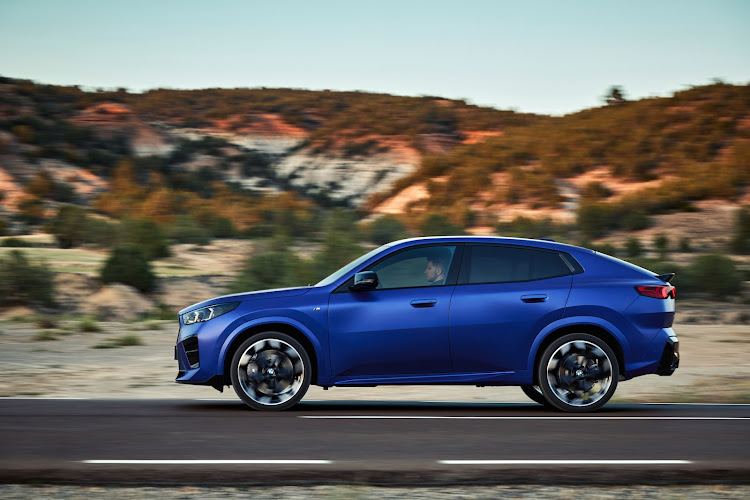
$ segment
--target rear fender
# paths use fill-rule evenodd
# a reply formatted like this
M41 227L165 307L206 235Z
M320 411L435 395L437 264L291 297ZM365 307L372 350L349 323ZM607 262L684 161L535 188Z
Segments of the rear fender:
M530 350L527 366L527 370L533 370L537 353L544 340L556 331L563 328L578 325L590 325L598 327L606 331L615 337L621 346L623 357L626 362L631 358L631 346L621 331L609 322L600 318L587 316L576 316L563 318L547 325L537 336L534 341Z

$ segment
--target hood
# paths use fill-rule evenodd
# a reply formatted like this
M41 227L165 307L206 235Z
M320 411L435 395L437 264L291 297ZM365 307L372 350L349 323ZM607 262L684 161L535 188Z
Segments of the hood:
M265 290L226 295L212 298L204 301L193 304L185 308L177 313L180 315L198 308L220 303L267 299L286 297L301 295L313 288L311 286L303 287L285 288Z

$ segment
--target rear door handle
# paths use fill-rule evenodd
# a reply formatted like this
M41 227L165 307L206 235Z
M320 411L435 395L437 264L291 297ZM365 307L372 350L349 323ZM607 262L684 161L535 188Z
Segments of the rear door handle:
M431 307L432 307L439 302L435 299L416 299L418 300L413 300L411 301L411 305L416 308Z
M547 301L547 297L548 298L546 294L532 294L528 295L523 295L521 296L521 300L525 302L542 302Z

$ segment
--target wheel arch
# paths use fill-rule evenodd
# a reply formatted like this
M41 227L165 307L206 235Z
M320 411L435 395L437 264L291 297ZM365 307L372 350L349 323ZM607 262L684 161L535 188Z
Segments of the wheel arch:
M269 321L245 325L225 342L221 362L224 385L231 385L231 380L228 374L230 369L230 365L236 351L243 342L255 334L267 331L275 331L287 334L292 337L300 343L309 355L312 367L311 380L310 384L316 384L318 379L320 368L318 365L319 361L318 348L321 346L312 340L311 334L305 332L303 328L286 322L275 320L267 320Z
M536 369L540 358L545 349L556 340L570 333L584 333L595 336L605 342L612 350L616 356L620 371L620 376L623 377L625 373L625 351L628 347L621 333L613 327L611 330L606 328L602 325L589 322L573 322L550 329L543 335L540 335L537 339L529 361L531 370L534 375L534 384L538 384Z

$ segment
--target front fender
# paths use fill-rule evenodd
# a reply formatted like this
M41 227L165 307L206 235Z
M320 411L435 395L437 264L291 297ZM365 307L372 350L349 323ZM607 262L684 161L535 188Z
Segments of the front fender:
M329 376L329 364L326 352L321 345L318 339L309 328L302 323L291 318L282 316L268 316L253 319L239 325L226 337L220 351L217 370L219 374L223 375L223 369L225 365L225 360L227 352L232 343L240 334L249 329L266 324L284 324L292 327L300 331L312 344L315 351L315 356L317 360L317 372L319 378Z
M623 359L628 360L631 356L631 346L624 334L613 324L600 318L588 316L577 316L573 317L566 317L548 324L537 336L534 341L530 350L526 369L533 370L535 361L539 347L546 338L554 332L562 328L577 325L593 325L601 328L613 335L620 344L623 354Z

